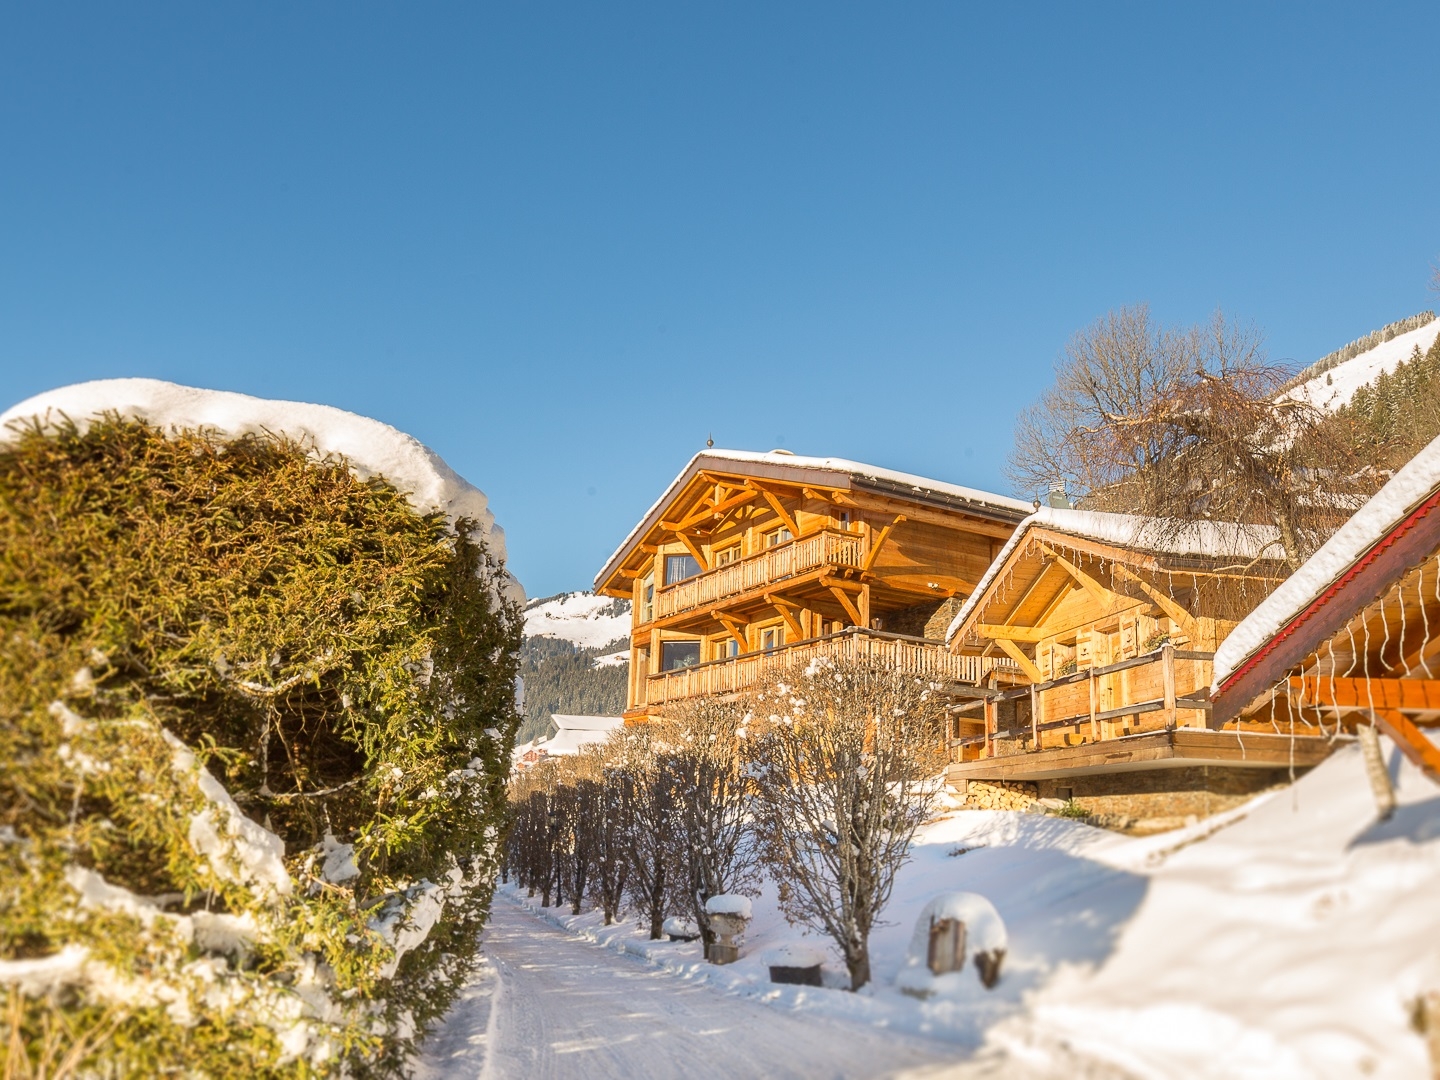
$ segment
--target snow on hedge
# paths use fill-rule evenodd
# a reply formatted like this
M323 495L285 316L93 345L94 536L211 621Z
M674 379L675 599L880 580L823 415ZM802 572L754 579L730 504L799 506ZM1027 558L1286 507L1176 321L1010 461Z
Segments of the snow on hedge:
M311 446L318 455L342 455L361 480L382 476L407 496L418 512L443 512L451 522L463 517L474 522L473 538L484 541L491 555L499 561L505 558L504 532L496 523L485 494L454 472L435 452L407 434L381 422L326 405L264 399L233 392L201 389L148 378L122 378L90 381L54 389L29 398L0 414L0 441L6 440L8 424L34 419L57 421L63 414L83 431L91 419L107 411L145 421L166 431L212 429L230 437L263 432L282 434ZM523 594L512 577L512 597L523 602Z
M1309 559L1232 631L1215 653L1214 680L1215 689L1336 580L1344 574L1416 506L1440 486L1440 438L1436 439L1410 461Z

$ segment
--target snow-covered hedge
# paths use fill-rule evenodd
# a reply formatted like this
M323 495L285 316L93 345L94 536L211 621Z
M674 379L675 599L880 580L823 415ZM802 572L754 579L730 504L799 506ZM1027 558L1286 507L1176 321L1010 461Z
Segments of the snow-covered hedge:
M238 430L163 429L129 415L86 416L79 426L54 413L0 433L0 991L11 995L4 1028L8 1074L29 1075L45 1056L94 1076L390 1074L400 1071L413 1036L444 1011L469 967L496 870L511 738L520 611L491 526L442 505L428 512L381 476L321 447L308 430L291 439L268 425Z

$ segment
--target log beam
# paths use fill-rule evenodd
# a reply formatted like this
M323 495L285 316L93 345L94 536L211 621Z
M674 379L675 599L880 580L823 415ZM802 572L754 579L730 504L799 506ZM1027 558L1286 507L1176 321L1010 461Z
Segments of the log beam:
M1005 638L995 638L996 642L1021 668L1025 673L1035 684L1044 681L1039 669L1035 664L1019 647L1015 642Z

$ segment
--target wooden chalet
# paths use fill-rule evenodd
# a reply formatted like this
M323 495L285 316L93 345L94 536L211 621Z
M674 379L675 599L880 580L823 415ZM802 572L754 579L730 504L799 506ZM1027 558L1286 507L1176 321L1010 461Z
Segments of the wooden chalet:
M1030 507L1013 499L840 459L711 449L695 456L610 558L595 580L596 593L633 600L633 621L627 719L639 719L684 698L743 691L769 673L818 655L866 657L942 680L975 682L996 662L948 652L940 634Z
M1210 699L1215 651L1241 619L1277 587L1285 575L1273 529L1204 522L1175 530L1150 519L1043 506L1024 521L951 626L946 640L956 656L1010 658L1012 670L995 669L954 713L949 774L952 783L1026 781L1042 796L1110 801L1106 804L1148 814L1158 799L1182 814L1207 812L1274 780L1274 770L1292 765L1297 750L1265 725L1266 735L1213 730ZM1329 751L1323 740L1312 740L1297 751L1301 767L1316 763Z
M1401 471L1227 639L1217 655L1211 726L1262 725L1277 730L1336 734L1372 722L1432 779L1440 783L1440 752L1423 730L1440 725L1440 441L1436 439Z

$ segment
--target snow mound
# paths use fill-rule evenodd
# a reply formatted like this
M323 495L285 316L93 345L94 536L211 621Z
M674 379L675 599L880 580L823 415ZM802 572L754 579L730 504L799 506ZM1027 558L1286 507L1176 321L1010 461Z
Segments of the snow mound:
M969 997L984 988L977 958L988 956L1003 958L1009 943L1005 925L992 903L981 895L970 892L947 892L934 897L921 909L907 950L905 964L896 977L897 988L924 997ZM936 976L929 968L931 924L942 920L955 920L965 925L964 960L960 969Z
M1382 373L1392 373L1401 362L1409 359L1417 347L1423 355L1440 335L1440 318L1423 326L1399 335L1308 380L1289 392L1288 396L1326 411L1335 411L1349 402L1360 388L1374 382Z
M164 430L211 428L230 437L267 432L284 435L313 447L318 455L343 455L358 479L382 477L405 494L420 513L441 512L452 522L463 517L475 522L472 536L485 542L492 557L505 559L504 531L496 524L485 494L458 475L433 451L414 438L383 423L327 405L264 399L233 392L199 389L154 379L122 378L86 382L51 390L27 399L0 414L0 444L7 440L6 426L34 418L53 421L65 416L82 428L104 411L146 421ZM523 592L512 577L511 596L523 602Z
M590 649L602 647L629 637L631 626L630 604L583 590L534 601L526 607L524 632L526 637L547 637L566 641L579 648ZM622 655L628 662L628 652Z
M808 968L823 964L826 955L823 951L810 945L799 943L787 943L762 951L761 960L763 964L773 967Z
M1213 687L1217 688L1334 582L1344 574L1416 506L1440 486L1440 437L1419 453L1337 531L1323 546L1231 632L1215 653Z

